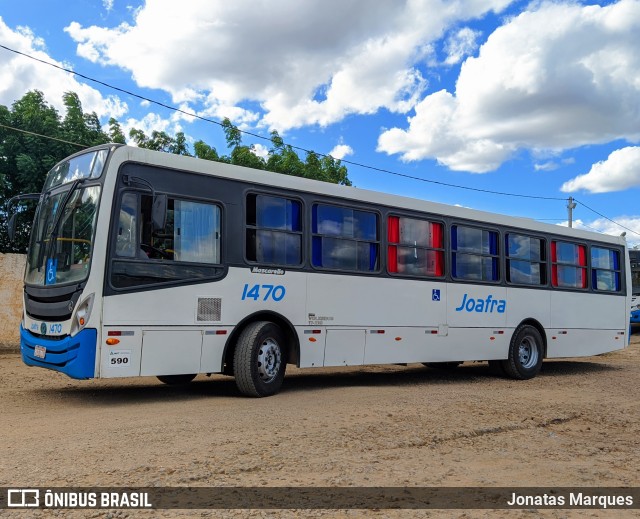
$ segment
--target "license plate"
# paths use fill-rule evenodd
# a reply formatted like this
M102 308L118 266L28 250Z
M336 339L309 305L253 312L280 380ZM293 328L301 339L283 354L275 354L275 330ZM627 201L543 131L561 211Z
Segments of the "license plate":
M44 359L46 355L46 347L42 346L35 346L35 350L34 355L39 358Z

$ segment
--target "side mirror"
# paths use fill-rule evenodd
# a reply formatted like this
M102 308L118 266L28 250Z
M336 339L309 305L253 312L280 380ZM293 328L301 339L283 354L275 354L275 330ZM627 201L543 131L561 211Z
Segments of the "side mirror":
M15 239L16 227L17 217L17 213L13 213L15 214L12 214L8 221L7 226L7 233L10 241L13 242Z
M166 219L168 202L168 198L166 194L155 194L152 204L152 212L151 216L152 232L163 231L166 226Z

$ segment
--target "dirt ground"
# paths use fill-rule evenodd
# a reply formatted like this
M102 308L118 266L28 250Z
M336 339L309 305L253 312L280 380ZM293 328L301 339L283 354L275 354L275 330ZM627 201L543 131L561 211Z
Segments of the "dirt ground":
M255 399L240 397L231 378L200 376L187 387L166 387L153 378L77 381L57 373L24 366L16 352L0 353L0 487L215 486L365 486L491 487L638 486L640 471L640 335L635 334L628 349L606 355L570 361L547 361L537 379L521 382L495 377L486 363L465 364L452 373L426 368L420 365L312 370L289 369L282 392L271 398ZM558 510L280 510L32 511L28 515L13 511L0 511L2 517L414 517L639 517L638 511Z

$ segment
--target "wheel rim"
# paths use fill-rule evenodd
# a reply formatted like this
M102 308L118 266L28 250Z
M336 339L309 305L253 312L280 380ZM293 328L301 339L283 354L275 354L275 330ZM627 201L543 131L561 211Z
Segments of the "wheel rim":
M278 343L272 338L267 338L262 343L259 348L257 360L258 373L262 381L266 383L272 382L277 376L280 370L281 362L281 352Z
M530 369L536 365L538 361L538 348L535 340L531 337L525 337L520 344L518 353L519 357L519 361L521 366L526 369Z

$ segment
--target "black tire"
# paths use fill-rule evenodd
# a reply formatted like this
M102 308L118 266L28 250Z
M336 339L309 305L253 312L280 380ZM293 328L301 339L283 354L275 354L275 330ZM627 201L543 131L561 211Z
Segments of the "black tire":
M280 390L284 378L286 367L286 352L284 335L278 326L270 322L262 321L249 324L241 333L236 344L233 367L236 384L242 394L253 397L261 397L273 395Z
M423 365L430 368L435 369L450 371L455 369L463 363L462 361L453 361L449 362L431 362L423 363Z
M525 380L535 377L539 372L542 365L544 353L544 343L540 332L534 327L530 325L521 325L515 330L510 343L508 359L501 361L503 369L506 375L514 379Z
M170 385L184 385L190 383L196 376L196 374L181 374L179 375L167 375L157 376L158 380L159 380L165 384Z

